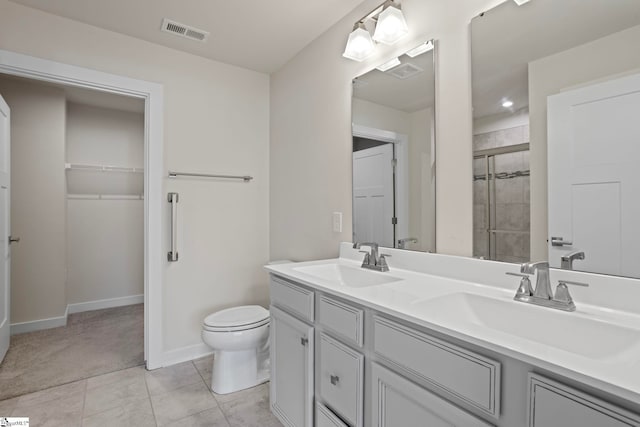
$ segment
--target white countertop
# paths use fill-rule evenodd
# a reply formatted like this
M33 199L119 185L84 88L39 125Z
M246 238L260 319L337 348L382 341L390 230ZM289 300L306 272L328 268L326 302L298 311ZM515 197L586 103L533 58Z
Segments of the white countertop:
M571 290L578 309L570 313L513 301L519 278L504 276L505 271L518 272L518 265L477 260L468 258L385 249L394 256L388 260L391 271L377 274L392 276L402 280L368 287L350 287L298 271L301 267L333 263L359 269L362 255L351 248L350 244L342 243L339 258L298 263L271 265L264 267L271 273L294 280L315 289L328 292L354 302L505 355L559 374L636 403L640 402L640 299L640 280L572 272L552 272L552 277L590 282L591 288ZM528 315L522 319L505 318L503 322L515 322L527 320L528 324L513 325L515 330L538 328L557 328L552 333L575 334L575 329L560 324L566 320L570 324L582 319L595 325L619 325L630 333L632 344L621 352L605 352L597 358L583 355L471 322L459 321L449 313L444 317L426 308L423 302L461 292L496 299L509 304L510 309L522 306ZM582 337L571 335L574 340L597 340L596 331ZM593 305L594 300L603 301L603 305ZM451 270L452 274L444 273L443 269ZM637 306L637 311L627 310ZM436 274L430 274L428 270L434 270ZM537 322L531 322L532 314ZM544 322L551 317L553 322Z

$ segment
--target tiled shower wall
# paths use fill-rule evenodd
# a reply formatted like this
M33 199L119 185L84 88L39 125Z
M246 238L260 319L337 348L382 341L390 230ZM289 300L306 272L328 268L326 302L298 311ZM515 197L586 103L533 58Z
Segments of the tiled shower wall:
M522 263L529 261L530 247L530 209L529 176L518 176L488 181L474 179L474 256L501 261ZM529 142L529 125L515 127L481 134L474 136L474 151L520 144ZM495 155L495 174L522 172L529 172L529 151ZM486 231L487 225L487 190L491 194L490 216L493 222L492 228L500 231L491 236L491 251L488 250L487 241L490 237ZM485 174L486 159L474 159L474 176Z

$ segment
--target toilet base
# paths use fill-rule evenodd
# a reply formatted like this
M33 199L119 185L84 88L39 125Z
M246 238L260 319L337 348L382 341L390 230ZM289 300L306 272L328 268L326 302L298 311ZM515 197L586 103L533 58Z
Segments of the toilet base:
M258 360L258 353L255 349L242 351L214 351L214 357L212 375L211 390L217 394L227 394L253 387L270 380L270 371L268 367L268 361L265 366L264 360Z

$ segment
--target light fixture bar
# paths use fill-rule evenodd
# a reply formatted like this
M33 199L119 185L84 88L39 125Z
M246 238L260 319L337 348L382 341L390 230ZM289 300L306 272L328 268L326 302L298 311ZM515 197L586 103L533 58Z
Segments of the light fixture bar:
M355 23L353 31L349 35L343 56L359 62L364 60L372 54L375 48L374 41L390 45L396 43L399 39L408 34L408 28L403 14L400 7L400 1L386 0L385 2L371 11ZM369 31L366 27L366 22L370 20L375 21L375 30L372 38Z

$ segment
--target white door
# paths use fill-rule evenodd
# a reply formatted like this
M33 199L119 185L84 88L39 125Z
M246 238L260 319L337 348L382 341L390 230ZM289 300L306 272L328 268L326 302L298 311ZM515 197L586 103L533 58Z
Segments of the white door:
M4 100L0 95L0 363L8 350L10 339L10 255L9 248L10 216L10 109Z
M585 251L585 260L573 262L575 270L627 276L640 277L640 187L640 74L620 78L564 92L548 97L549 262L552 266L559 267L562 255L572 251ZM560 237L571 245L553 246L551 237Z
M384 247L394 247L394 226L393 222L394 210L393 147L393 143L383 145L358 151L353 153L353 194L354 242L375 242Z

